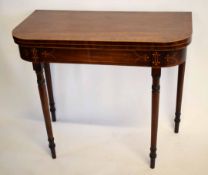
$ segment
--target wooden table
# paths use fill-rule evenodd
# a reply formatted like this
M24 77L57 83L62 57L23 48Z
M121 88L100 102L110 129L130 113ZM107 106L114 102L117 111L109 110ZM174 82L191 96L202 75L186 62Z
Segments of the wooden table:
M178 133L180 120L182 95L185 66L186 56L186 46L191 42L192 28L192 16L191 12L131 12L73 11L62 11L36 10L18 26L13 31L13 36L14 40L19 46L20 55L22 59L32 62L34 71L36 72L39 91L46 128L48 136L49 145L53 158L56 158L55 146L51 123L49 108L51 112L52 120L56 122L55 107L52 86L50 68L50 63L73 63L96 64L114 65L135 66L142 66L151 67L152 82L152 115L151 130L150 167L155 168L156 148L158 121L160 82L161 68L178 65L178 80L175 119L175 133Z

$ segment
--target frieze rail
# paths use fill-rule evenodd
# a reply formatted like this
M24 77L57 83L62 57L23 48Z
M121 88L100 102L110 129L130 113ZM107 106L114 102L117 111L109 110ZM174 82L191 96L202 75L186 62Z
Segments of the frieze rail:
M77 63L81 63L86 62L84 63L100 64L98 63L108 64L132 65L158 67L162 67L173 66L185 62L185 55L186 51L184 49L171 51L147 51L125 50L111 50L105 49L107 50L84 49L76 50L78 49L60 48L40 48L24 47L20 47L20 53L22 58L28 61L35 62L39 62L50 61L59 62L67 60L68 62ZM63 53L64 50L64 55Z

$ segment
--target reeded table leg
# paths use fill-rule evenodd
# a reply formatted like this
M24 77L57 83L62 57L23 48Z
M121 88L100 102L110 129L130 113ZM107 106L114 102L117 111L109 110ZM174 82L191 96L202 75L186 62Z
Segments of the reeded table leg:
M153 168L155 167L155 160L157 155L156 153L157 135L158 121L159 105L159 101L160 85L159 80L160 82L161 68L152 68L152 77L153 81L152 88L152 111L151 128L151 140L150 157L151 161L150 162L150 167Z
M49 63L45 63L44 66L45 70L45 74L47 85L49 99L50 109L52 117L52 121L56 121L56 115L55 111L56 111L54 99L53 94L52 81L51 76L50 65Z
M53 135L51 123L49 108L48 102L47 91L46 89L44 76L43 71L43 64L41 63L33 63L33 68L35 71L37 76L37 80L39 91L40 98L43 112L44 116L45 123L48 137L49 144L49 148L51 149L52 158L56 158L55 145Z
M180 121L181 109L182 98L183 88L184 77L185 69L185 61L183 64L179 65L178 70L178 77L177 90L176 105L175 120L175 133L178 133L179 131L179 125Z

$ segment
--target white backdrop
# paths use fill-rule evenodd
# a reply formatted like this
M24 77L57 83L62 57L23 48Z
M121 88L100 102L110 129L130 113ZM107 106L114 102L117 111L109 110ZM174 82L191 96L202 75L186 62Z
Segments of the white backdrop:
M192 42L188 49L182 110L181 132L169 146L164 142L173 137L173 123L175 108L177 73L177 67L162 69L161 80L159 135L159 144L165 151L159 151L155 173L161 174L181 172L180 165L184 166L182 174L193 174L200 171L208 172L205 161L208 161L208 142L207 138L208 130L206 123L208 123L208 106L207 102L208 96L207 74L208 56L207 48L208 44L208 25L207 21L208 13L208 0L177 0L173 1L161 0L78 0L74 1L70 0L38 0L34 1L24 0L15 1L9 0L0 0L0 140L4 143L0 145L0 173L9 174L15 173L9 168L13 160L12 166L18 166L22 174L28 172L23 162L29 162L27 166L34 174L44 172L48 173L48 169L43 167L33 170L31 165L38 160L46 160L50 162L46 167L52 170L52 174L58 172L60 163L65 169L62 174L67 173L84 174L84 172L95 174L137 174L143 172L151 173L148 167L148 159L150 135L151 73L150 68L111 66L106 66L71 64L66 65L58 64L52 64L52 71L54 92L58 121L54 125L54 132L59 145L61 141L64 146L57 146L57 152L67 161L67 157L78 165L71 168L65 161L57 164L58 158L55 163L50 160L46 149L42 154L41 150L47 147L42 114L38 93L35 73L33 72L31 63L21 60L17 46L13 41L11 32L14 27L36 9L81 10L151 11L193 11L193 35ZM122 158L111 157L112 165L107 165L103 162L110 161L99 157L88 157L96 162L100 161L102 165L93 166L86 163L89 159L86 155L82 157L83 153L77 153L79 160L76 155L72 158L68 150L74 147L69 148L75 138L75 145L82 145L97 139L99 143L100 137L107 138L112 136L112 144L115 139L111 132L119 132L119 140L128 142L130 137L133 144L139 143L134 147L140 147L139 151L143 152L144 158L135 151L134 155L139 160L127 159L128 161L136 162L135 167L119 164L128 153ZM119 150L119 145L112 145L107 149L107 143L105 149L101 147L97 148L98 152L104 152L113 156L113 152ZM31 158L21 156L24 160L20 159L18 151L24 154L37 142L43 142L40 148L31 148ZM34 159L32 155L35 151L43 156ZM93 169L86 168L79 169L79 165L86 164ZM27 136L21 137L24 132L31 133ZM20 137L24 143L16 141ZM171 159L167 154L177 157ZM131 134L136 132L140 134L132 136ZM31 142L34 133L36 138ZM93 156L94 150L88 153ZM96 169L104 169L102 173ZM76 142L77 136L81 139ZM19 150L20 145L24 151ZM183 160L184 156L189 159ZM181 157L174 155L181 154ZM114 146L116 150L111 150ZM50 167L54 164L54 169Z

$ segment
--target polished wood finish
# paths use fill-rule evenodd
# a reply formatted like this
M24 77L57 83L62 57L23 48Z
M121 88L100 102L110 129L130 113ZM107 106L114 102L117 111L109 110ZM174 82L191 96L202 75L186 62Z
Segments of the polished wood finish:
M174 66L185 62L185 47L190 43L192 30L191 16L191 12L99 12L59 11L47 11L37 10L22 23L13 30L13 36L16 43L19 44L21 57L27 61L36 62L74 63L102 64L119 65L147 66L154 67L152 66L163 67Z
M52 119L52 121L56 121L56 111L54 99L53 94L52 81L51 74L50 65L49 63L45 63L44 66L45 71L45 75L46 79L48 92L49 100L50 108Z
M102 42L126 42L147 43L168 44L176 44L180 41L187 44L190 39L190 36L192 32L191 13L189 12L124 12L84 11L59 11L37 10L30 16L13 31L13 36L21 42L21 41L30 43L38 40L40 42L49 44L55 42L64 44L74 42L81 43L93 41Z
M43 113L44 116L46 129L48 137L49 144L49 148L51 149L52 158L56 158L55 146L53 134L52 129L50 116L48 100L46 87L45 82L45 80L43 72L43 64L41 63L33 63L33 68L35 71L37 76L37 80L38 86L40 97Z
M52 117L55 121L55 109L49 63L74 63L115 65L132 66L140 66L151 67L153 80L152 91L152 114L150 159L151 157L150 167L153 168L155 167L159 104L159 80L162 67L166 67L179 65L179 72L177 96L176 115L176 123L175 130L177 133L179 125L181 106L184 69L186 58L187 45L191 42L192 28L192 16L191 12L132 12L76 11L61 11L37 10L13 30L13 37L15 42L19 45L20 55L22 59L32 62L36 71L39 81L42 82L43 77L41 65L45 64L45 74L47 82L48 92ZM55 152L51 126L50 121L50 115L45 84L40 83L39 88L40 94L51 150Z
M151 157L150 163L150 167L153 168L155 167L155 159L157 155L156 154L157 135L158 123L159 104L159 98L160 88L160 84L161 68L152 68L152 82L153 80L152 87L152 114L151 125L151 136L150 159Z
M177 91L176 105L175 120L174 119L175 123L175 133L178 133L179 131L179 124L181 120L180 118L181 112L182 95L183 91L184 73L185 75L185 61L183 64L179 65L178 70L178 76Z
M46 48L46 46L42 46L42 48L38 48L38 46L20 46L20 51L21 57L25 60L35 62L42 62L47 61L45 62L62 63L74 63L97 64L115 65L136 66L160 67L165 67L174 66L183 63L185 60L186 50L185 48L177 50L168 50L164 51L154 50L139 50L139 48L135 49L127 49L123 48L117 49L112 47L108 48L104 48L102 47L98 49L89 46L86 48L73 48L69 47L65 48Z

